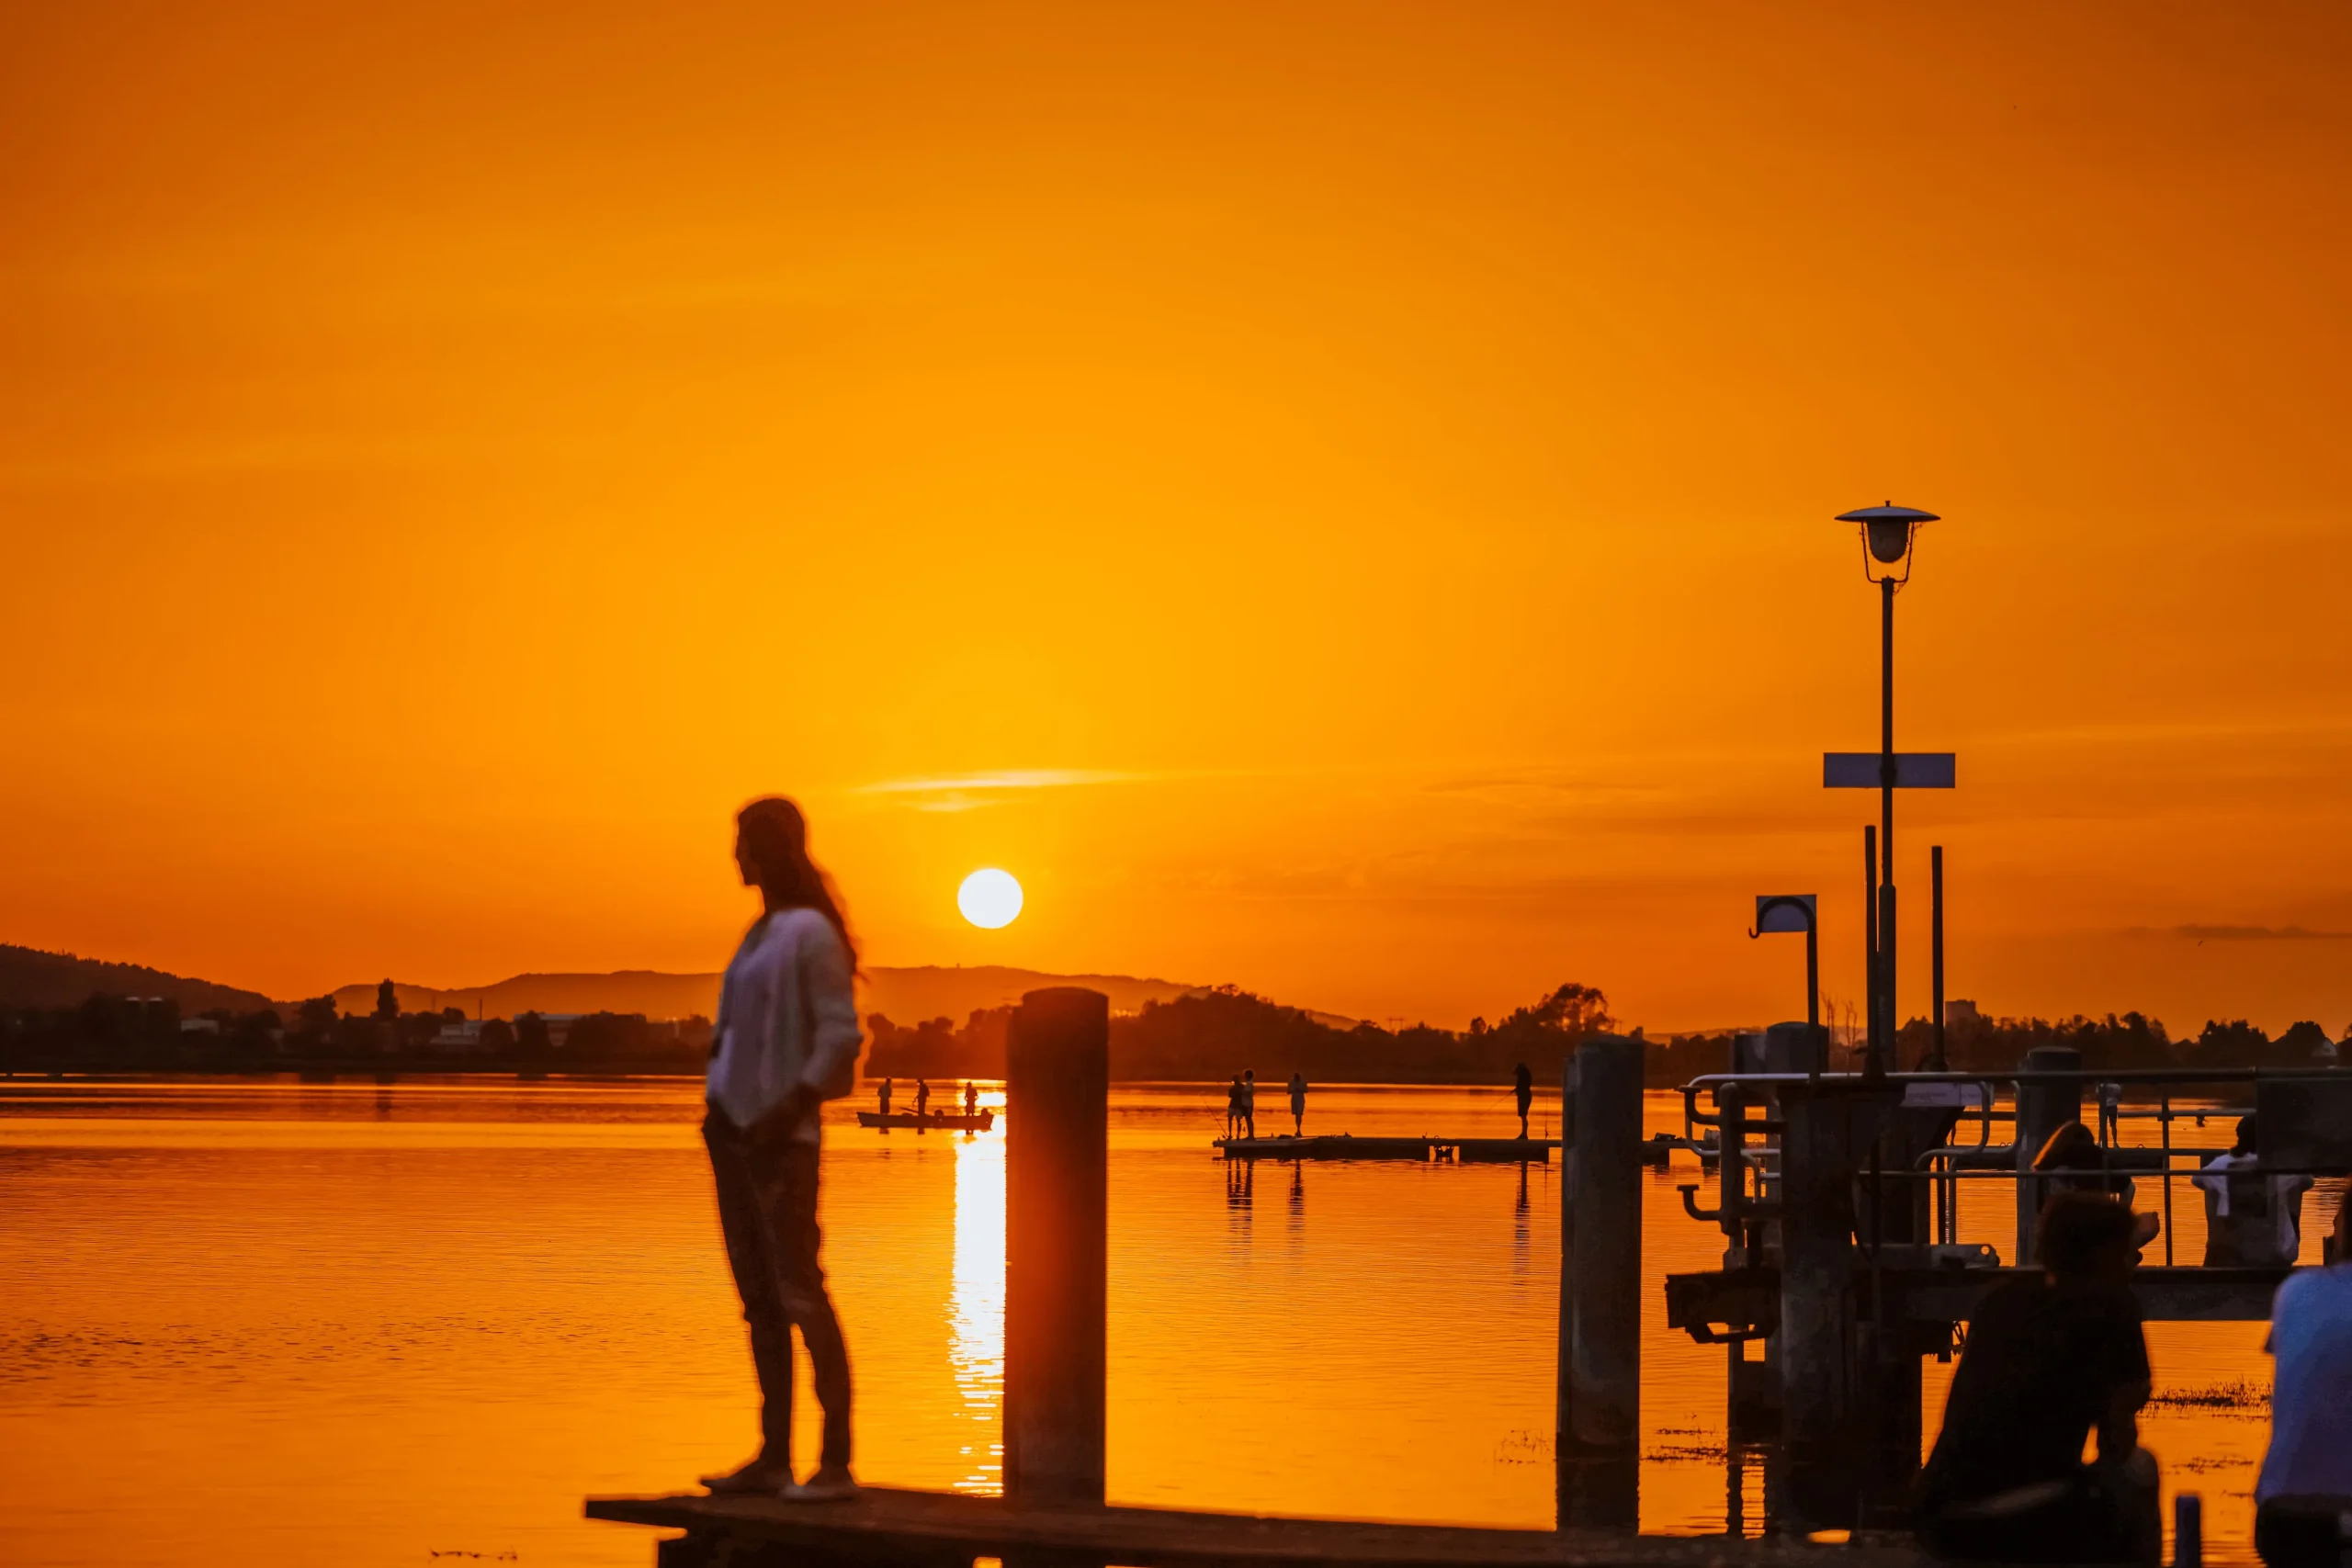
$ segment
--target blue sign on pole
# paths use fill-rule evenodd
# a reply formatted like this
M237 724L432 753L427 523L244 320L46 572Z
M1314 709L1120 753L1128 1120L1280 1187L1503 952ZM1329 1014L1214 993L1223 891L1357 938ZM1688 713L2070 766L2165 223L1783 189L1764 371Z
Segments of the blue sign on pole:
M1896 753L1894 787L1903 788L1956 788L1956 753ZM1832 753L1824 754L1824 786L1829 788L1881 788L1883 753Z

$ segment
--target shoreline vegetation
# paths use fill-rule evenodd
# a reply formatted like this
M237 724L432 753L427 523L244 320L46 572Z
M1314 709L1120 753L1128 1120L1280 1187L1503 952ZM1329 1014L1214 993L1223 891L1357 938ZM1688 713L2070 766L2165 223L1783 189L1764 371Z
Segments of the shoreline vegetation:
M184 1015L176 998L91 994L77 1006L0 1009L0 1072L13 1076L187 1074L380 1077L404 1074L596 1077L700 1075L711 1046L712 1022L700 1015L665 1021L618 1012L469 1019L460 1009L403 1012L392 982L382 983L373 1012L343 1012L330 995L288 1009L218 1006ZM1645 1080L1657 1088L1725 1068L1732 1029L1652 1038L1615 1019L1600 988L1571 981L1491 1025L1477 1018L1467 1030L1336 1023L1230 986L1153 1001L1111 1019L1111 1077L1119 1083L1221 1082L1248 1067L1271 1089L1295 1071L1321 1084L1462 1084L1508 1081L1521 1061L1548 1079L1562 1056L1590 1034L1623 1031L1647 1045ZM2210 1021L2196 1036L2172 1037L2160 1021L2134 1013L2058 1020L1965 1017L1947 1026L1946 1051L1953 1070L2001 1073L2039 1044L2077 1047L2087 1068L2335 1066L2339 1048L2317 1022L2298 1022L2274 1040L2245 1021ZM880 1012L868 1014L864 1077L1001 1080L1011 1006L901 1025ZM1914 1068L1929 1054L1933 1032L1926 1019L1912 1019L1898 1035L1897 1064ZM1851 1032L1833 1031L1833 1066L1859 1065Z

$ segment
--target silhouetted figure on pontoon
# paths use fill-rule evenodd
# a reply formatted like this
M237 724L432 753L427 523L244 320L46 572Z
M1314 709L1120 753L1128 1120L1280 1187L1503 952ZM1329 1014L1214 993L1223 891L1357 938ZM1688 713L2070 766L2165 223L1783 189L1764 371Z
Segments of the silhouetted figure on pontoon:
M1253 1069L1247 1069L1243 1074L1241 1090L1240 1113L1247 1129L1247 1136L1253 1140L1257 1137L1254 1122L1254 1101L1256 1086Z
M1303 1117L1308 1086L1302 1074L1295 1069L1287 1083L1290 1111L1294 1118L1295 1136L1303 1136Z
M2340 1190L2326 1266L2300 1271L2281 1284L2275 1296L2266 1349L2277 1359L2271 1408L2272 1433L2256 1485L2256 1548L2269 1568L2335 1568L2352 1537L2352 1181Z
M2037 1235L2040 1275L1998 1285L1978 1305L1947 1403L1942 1430L1917 1484L1917 1516L1922 1542L1939 1556L2003 1562L2157 1562L2161 1540L2155 1461L2137 1444L2136 1416L2150 1393L2150 1371L2139 1307L2128 1282L2138 1258L2132 1213L2109 1196L2061 1191L2044 1204ZM2098 1460L2086 1466L2079 1457L2090 1432L2098 1436Z
M1533 1094L1532 1071L1523 1061L1514 1067L1514 1096L1520 1124L1519 1137L1523 1141L1529 1137L1529 1120Z
M1225 1122L1225 1136L1228 1141L1236 1137L1240 1122L1243 1092L1241 1077L1237 1073L1229 1085Z
M2214 1157L2190 1180L2204 1191L2208 1230L2206 1267L2275 1267L2294 1265L2301 1250L2300 1221L2302 1195L2313 1183L2308 1175L2266 1175L2259 1169L2257 1117L2249 1114L2239 1121L2232 1151Z
M975 1083L967 1081L963 1097L964 1113L967 1118L976 1117L978 1110L978 1092Z
M819 1259L818 1199L820 1103L853 1092L862 1037L853 988L856 960L831 884L807 853L805 819L791 801L769 796L739 812L735 852L743 883L761 888L764 911L747 931L725 974L707 1079L708 1111L704 1123L727 1254L743 1304L763 1402L763 1450L741 1470L704 1479L714 1493L770 1493L797 1502L851 1495L851 1368ZM795 1483L790 1467L795 1327L810 1358L824 1419L820 1468L807 1483Z
M927 1080L919 1077L916 1090L915 1104L915 1115L919 1125L927 1114L927 1107L930 1095Z
M893 1080L887 1077L881 1083L877 1092L878 1112L887 1118L890 1111L893 1091Z

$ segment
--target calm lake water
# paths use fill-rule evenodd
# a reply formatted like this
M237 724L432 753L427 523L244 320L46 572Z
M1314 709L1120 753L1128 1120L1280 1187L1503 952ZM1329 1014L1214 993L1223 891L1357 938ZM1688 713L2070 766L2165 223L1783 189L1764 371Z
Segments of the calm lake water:
M583 1494L671 1490L749 1454L756 1428L752 1376L698 1138L699 1084L179 1083L132 1086L0 1081L0 1556L11 1564L428 1564L437 1561L646 1565L651 1533L579 1518ZM1109 1491L1114 1502L1550 1528L1559 1193L1551 1166L1226 1165L1213 1157L1222 1089L1116 1089L1112 1123ZM857 1377L857 1470L872 1482L986 1491L998 1487L1002 1303L1003 1137L858 1130L846 1105L830 1108L824 1169L825 1251ZM1643 1529L1720 1532L1736 1486L1751 1532L1761 1519L1761 1456L1724 1449L1723 1353L1665 1328L1658 1274L1713 1265L1721 1235L1682 1217L1673 1184L1696 1179L1682 1162L1646 1188ZM2211 1560L2248 1562L2252 1480L2267 1434L2262 1324L2150 1326L2160 1398L2143 1428L2172 1482L2203 1492ZM1509 1135L1516 1127L1506 1089L1317 1089L1309 1131ZM1962 1234L2009 1250L2007 1185L1976 1185ZM2199 1208L2185 1185L2175 1195L2184 1261L2200 1254ZM1652 1126L1680 1130L1679 1098L1652 1095ZM1930 1433L1951 1369L1928 1364Z

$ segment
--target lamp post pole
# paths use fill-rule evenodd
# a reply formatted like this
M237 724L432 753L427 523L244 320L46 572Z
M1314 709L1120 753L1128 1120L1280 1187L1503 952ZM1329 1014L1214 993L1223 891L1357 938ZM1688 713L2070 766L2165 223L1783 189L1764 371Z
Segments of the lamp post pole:
M1861 525L1865 576L1881 589L1881 748L1872 769L1870 753L1832 753L1825 758L1825 784L1832 787L1864 787L1874 781L1882 795L1871 899L1866 906L1866 928L1871 932L1866 976L1869 1001L1864 1073L1874 1077L1893 1066L1899 1016L1896 1000L1897 901L1894 881L1894 793L1899 787L1951 787L1952 761L1948 753L1904 758L1894 749L1894 600L1911 571L1913 543L1919 525L1936 520L1936 514L1890 502L1839 514L1838 521Z
M1896 897L1894 875L1894 800L1898 774L1894 729L1894 634L1896 580L1891 573L1882 578L1882 649L1881 870L1878 919L1880 982L1878 987L1879 1017L1872 1021L1866 1071L1874 1076L1885 1071L1893 1061L1899 1015L1896 1006Z

